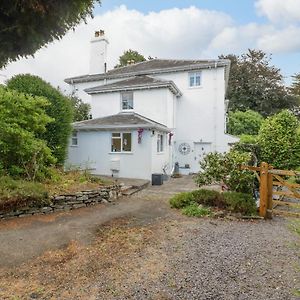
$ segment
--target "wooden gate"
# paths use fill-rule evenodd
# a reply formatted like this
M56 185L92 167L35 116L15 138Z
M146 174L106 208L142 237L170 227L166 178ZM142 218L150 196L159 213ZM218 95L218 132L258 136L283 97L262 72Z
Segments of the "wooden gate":
M289 216L300 217L300 212L295 212L283 211L275 208L279 206L284 206L292 208L296 208L300 209L300 184L290 183L288 182L288 178L292 176L300 176L300 172L288 170L281 170L275 169L270 165L264 162L258 167L248 166L243 166L240 168L244 169L254 171L259 182L260 186L259 190L260 192L260 202L259 213L261 217L268 218L272 218L272 214L284 215Z

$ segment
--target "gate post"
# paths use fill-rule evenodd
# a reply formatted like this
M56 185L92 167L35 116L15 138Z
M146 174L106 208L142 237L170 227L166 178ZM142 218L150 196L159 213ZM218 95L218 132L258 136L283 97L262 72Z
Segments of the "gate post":
M273 177L272 173L268 172L268 192L267 207L266 218L268 219L272 219L273 200ZM272 170L273 168L273 167L269 165L269 170Z
M264 218L267 218L268 197L268 171L269 167L267 163L263 162L262 162L260 166L260 200L259 215Z

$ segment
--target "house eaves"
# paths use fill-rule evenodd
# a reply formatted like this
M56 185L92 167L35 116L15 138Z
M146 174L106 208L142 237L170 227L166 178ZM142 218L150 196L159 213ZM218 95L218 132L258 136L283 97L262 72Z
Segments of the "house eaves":
M72 125L74 130L82 130L86 131L97 130L103 130L136 129L140 128L147 129L156 129L164 132L168 132L171 130L163 124L157 122L141 115L137 113L131 112L123 112L117 114L103 117L99 118L75 122Z
M161 88L169 88L172 93L177 97L178 97L182 96L182 92L179 89L173 82L169 81L170 82L157 83L153 84L137 85L132 86L130 85L125 85L123 86L110 88L110 87L106 88L102 86L97 87L93 88L90 88L83 90L87 93L91 95L94 94L105 93L123 91L143 90Z
M230 67L230 61L226 59L220 60L210 60L209 62L196 64L189 64L181 66L173 67L169 67L150 69L152 68L139 71L123 72L119 73L117 72L110 74L109 71L105 73L90 75L86 75L69 78L65 79L65 82L69 84L73 84L87 82L100 81L98 80L111 79L124 78L141 75L153 75L165 73L169 73L186 71L190 71L204 69L209 69L219 67Z

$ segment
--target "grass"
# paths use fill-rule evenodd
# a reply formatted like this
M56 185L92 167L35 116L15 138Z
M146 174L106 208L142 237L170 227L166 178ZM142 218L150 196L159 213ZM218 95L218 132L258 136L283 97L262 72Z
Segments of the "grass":
M0 177L0 211L7 211L18 208L26 206L43 206L49 204L49 195L46 188L40 183L26 181L24 180L15 180L7 176Z
M211 214L211 210L208 208L203 206L196 203L192 203L182 209L182 213L185 215L192 217L201 217L206 216Z
M79 171L77 170L65 172L61 170L57 169L51 169L50 179L44 181L43 184L49 193L49 195L70 194L84 190L87 190L99 188L99 186L103 186L111 184L112 182L92 175L88 172Z

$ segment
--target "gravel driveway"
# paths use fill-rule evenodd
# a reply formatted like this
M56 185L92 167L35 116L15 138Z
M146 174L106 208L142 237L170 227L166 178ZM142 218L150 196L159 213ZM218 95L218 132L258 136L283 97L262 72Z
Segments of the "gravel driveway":
M147 299L152 300L203 299L238 299L269 300L300 299L294 294L300 288L299 265L299 238L291 232L288 226L291 221L279 218L269 221L256 221L218 220L207 218L202 219L185 217L179 211L169 209L168 199L175 192L193 189L193 181L189 178L175 180L160 187L150 187L131 198L122 200L114 206L102 207L93 211L84 210L84 214L75 214L59 221L74 239L67 246L45 252L37 257L32 254L27 260L17 265L0 267L0 299L78 299ZM77 237L72 234L72 228L67 226L68 222L76 223ZM91 234L88 240L80 238L87 231ZM106 219L101 220L101 210L105 211ZM57 220L48 225L51 231ZM21 226L11 230L25 230ZM9 237L10 230L2 230ZM110 210L113 216L107 219ZM27 230L33 230L27 223ZM97 223L96 214L100 217ZM63 239L61 231L59 239Z

